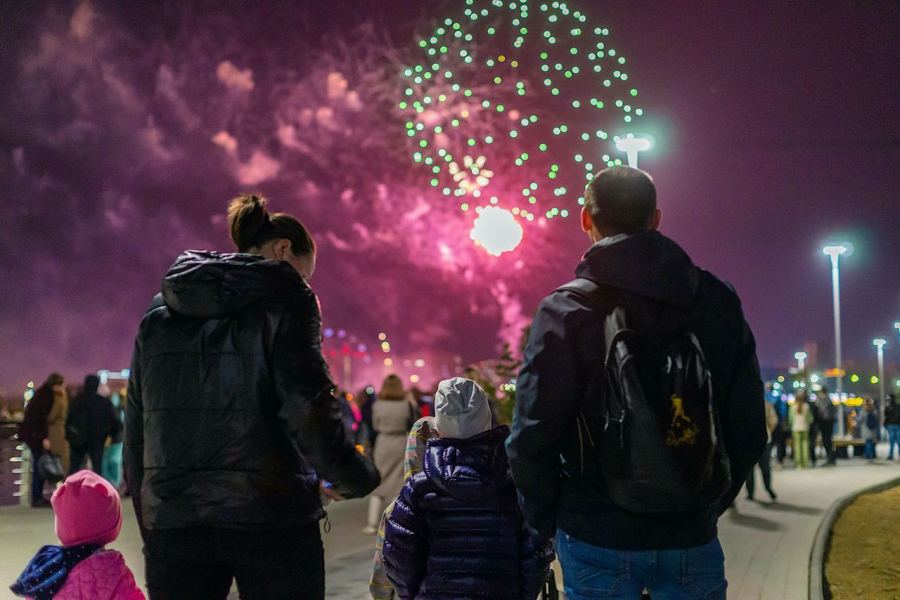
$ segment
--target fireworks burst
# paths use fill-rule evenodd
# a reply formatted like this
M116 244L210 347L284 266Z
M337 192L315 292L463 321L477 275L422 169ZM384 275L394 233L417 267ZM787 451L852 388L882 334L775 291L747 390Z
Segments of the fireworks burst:
M608 28L588 24L588 17L565 2L465 0L463 13L455 18L449 17L418 43L418 59L402 70L404 85L399 108L403 114L412 161L428 174L427 183L448 200L454 200L463 213L489 204L505 208L516 222L539 223L572 215L583 200L584 185L603 167L621 164L613 141L630 130L645 111L635 103L639 91L629 83L625 57L611 45Z

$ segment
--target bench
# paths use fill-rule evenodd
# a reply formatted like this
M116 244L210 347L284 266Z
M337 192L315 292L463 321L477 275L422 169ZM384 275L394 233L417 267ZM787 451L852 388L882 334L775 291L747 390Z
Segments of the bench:
M850 439L834 439L833 442L835 453L838 458L850 458L848 449L853 448L853 457L859 457L863 456L865 441L859 438L854 438Z

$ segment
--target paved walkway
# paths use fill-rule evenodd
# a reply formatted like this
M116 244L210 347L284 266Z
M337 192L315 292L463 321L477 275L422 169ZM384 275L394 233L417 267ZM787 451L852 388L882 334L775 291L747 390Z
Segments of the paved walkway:
M839 462L838 467L777 471L773 472L774 486L779 499L775 504L764 501L751 502L740 496L735 509L730 511L720 519L720 537L726 554L726 573L729 583L729 599L795 600L808 597L809 557L817 529L828 507L839 498L857 490L900 476L900 463L881 461L870 465L857 459ZM758 478L757 497L767 497Z
M741 496L734 511L729 511L720 521L720 535L726 554L726 566L730 599L798 600L807 597L809 552L819 523L825 510L837 499L855 490L900 476L900 462L888 464L884 461L871 465L859 460L842 461L838 467L813 469L804 471L788 470L774 472L774 486L779 496L777 503L747 501ZM363 499L334 504L328 508L332 531L323 536L326 548L327 598L335 600L362 600L368 597L368 582L374 538L359 533L365 519L366 503ZM0 591L13 580L40 545L56 543L51 511L26 508L2 508L0 512ZM122 534L113 547L123 552L139 581L143 581L143 566L137 528L129 505Z
M837 467L800 470L773 471L773 486L778 496L778 502L772 503L758 498L768 498L759 479L757 486L758 501L750 502L740 495L735 510L731 510L719 520L720 537L726 554L726 575L729 582L728 598L740 600L796 600L807 598L808 586L809 555L818 526L827 508L837 499L853 491L900 476L900 463L883 461L870 465L861 460L840 461ZM367 579L371 565L371 550L364 550L329 563L328 582L329 598L345 600L367 598Z

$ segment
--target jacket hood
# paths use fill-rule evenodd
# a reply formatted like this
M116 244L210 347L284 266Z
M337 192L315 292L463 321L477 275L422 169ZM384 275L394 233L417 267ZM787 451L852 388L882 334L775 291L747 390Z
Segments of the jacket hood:
M576 270L576 275L602 285L606 285L627 291L648 298L682 308L690 307L699 284L700 276L699 270L680 246L670 239L656 231L650 231L630 235L612 243L598 242L588 250Z
M165 303L172 311L182 315L206 318L221 318L239 311L269 295L294 286L306 286L305 282L287 262L267 260L259 256L247 254L225 254L203 251L187 251L178 258L165 276L162 283L162 296Z
M441 436L449 438L468 438L492 429L492 418L490 404L484 391L474 380L458 377L440 381L434 398L435 424Z
M452 497L462 500L480 500L494 496L502 488L512 485L512 481L504 443L509 434L509 428L503 425L467 439L439 438L432 439L427 442L424 466L424 474L436 487Z

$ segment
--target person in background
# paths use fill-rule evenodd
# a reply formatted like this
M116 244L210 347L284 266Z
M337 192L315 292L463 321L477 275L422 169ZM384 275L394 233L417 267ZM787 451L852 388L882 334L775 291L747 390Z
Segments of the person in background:
M408 401L406 392L399 376L393 374L386 376L373 408L373 424L378 436L375 443L373 455L375 465L381 475L381 483L370 496L367 524L362 531L367 534L375 534L383 511L385 499L394 498L398 495L403 485L403 464L404 450L409 430L418 417L412 404Z
M888 394L885 400L885 425L888 432L889 442L888 460L893 460L895 445L898 449L898 460L900 460L900 404L897 400L895 394Z
M793 439L792 451L796 468L807 468L809 465L809 430L811 421L811 417L808 400L808 396L806 390L801 390L796 394L794 403L789 409L790 423Z
M408 479L387 522L382 552L385 571L399 598L489 598L493 600L535 600L546 578L553 555L552 544L542 542L524 523L504 446L510 430L507 426L492 427L490 404L484 392L474 381L457 377L440 383L435 400L435 425L439 437L427 440L423 471Z
M410 477L422 471L427 441L438 436L434 417L421 417L413 426L408 435L404 461L404 480L408 481ZM396 503L396 497L388 506L383 513L376 540L376 550L373 562L373 569L369 587L373 600L392 600L395 596L395 591L384 570L383 554L382 556L386 526Z
M771 465L772 435L777 429L779 423L775 408L772 403L767 400L765 404L767 430L769 434L769 440L757 464L762 475L765 488L773 502L778 499L772 485ZM747 500L754 500L755 488L755 470L751 470L747 478L746 482Z
M123 521L120 497L115 489L106 481L92 472L84 470L71 475L53 495L51 500L55 515L55 530L62 546L43 546L10 588L16 595L42 600L46 598L58 600L141 600L145 598L120 552L103 548L118 538Z
M35 391L34 396L26 403L23 421L19 425L18 431L19 439L27 445L31 452L32 481L31 490L31 506L36 508L49 507L50 503L43 497L43 490L45 481L37 465L43 453L50 450L51 446L49 438L49 418L53 407L55 394L65 393L63 376L57 373L52 373L40 387Z
M354 440L358 448L362 448L367 455L371 453L373 447L370 442L371 439L368 425L363 412L367 401L366 395L350 394L349 399L354 424L353 433Z
M810 414L809 424L808 439L809 449L808 454L810 467L815 467L817 458L817 443L819 434L818 397L807 394L807 408Z
M852 409L847 412L847 431L850 436L854 438L859 438L861 434L859 427L859 409Z
M787 455L787 442L791 435L789 416L789 406L783 397L779 396L776 400L775 406L778 419L778 424L772 437L776 448L776 458L778 465L778 469L783 468L784 462Z
M102 462L102 476L118 490L122 482L123 450L124 398L128 396L126 390L122 389L112 395L110 400L120 425L110 437L109 444L105 447Z
M864 456L869 462L873 462L876 457L876 444L879 438L879 434L880 424L874 401L869 397L865 402L864 409L859 419L860 422L861 436L865 443L864 450Z
M51 410L48 416L48 438L50 442L50 452L60 457L65 473L69 473L70 465L70 447L65 435L65 429L66 421L69 409L69 397L67 391L64 387L60 387L53 390L53 402Z
M357 394L357 398L360 403L361 412L367 435L367 440L366 447L371 451L374 447L377 433L374 429L373 418L373 408L376 401L376 396L374 386L367 386Z
M837 417L837 408L832 401L827 388L824 385L817 394L817 406L816 417L818 421L818 429L821 434L822 445L827 457L825 466L833 466L836 464L836 456L834 448L833 439L834 430Z
M96 473L102 475L102 466L106 440L110 436L122 433L122 422L117 416L109 399L99 394L100 378L94 374L85 376L83 392L71 402L66 424L66 437L71 447L71 456L70 475L84 468L85 458L90 457L91 469Z

